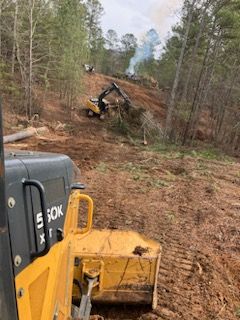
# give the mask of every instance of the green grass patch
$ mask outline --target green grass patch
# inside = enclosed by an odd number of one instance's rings
[[[116,118],[114,118],[111,122],[111,129],[116,133],[124,136],[128,136],[132,134],[131,133],[130,127],[127,121],[118,117]]]
[[[227,162],[232,162],[233,159],[225,154],[219,150],[214,148],[208,148],[210,149],[197,150],[193,150],[189,153],[194,157],[201,158],[211,160],[217,160]]]
[[[173,144],[156,143],[152,145],[147,148],[148,151],[160,153],[166,157],[175,159],[187,157],[197,158],[211,160],[215,160],[222,161],[230,163],[234,163],[234,158],[231,157],[227,155],[220,150],[216,148],[207,146],[203,148],[197,148],[191,149],[187,147],[184,147]]]
[[[165,171],[166,175],[165,173],[164,178],[167,182],[175,182],[177,178],[175,174],[167,170]]]
[[[123,168],[121,169],[130,173],[133,180],[137,182],[138,181],[142,181],[146,182],[147,186],[153,188],[161,188],[168,187],[169,185],[170,179],[171,181],[173,180],[172,176],[174,175],[170,174],[169,172],[169,176],[171,175],[171,180],[170,178],[168,182],[167,180],[169,179],[160,179],[154,178],[150,175],[148,173],[148,167],[145,165],[134,164],[131,162],[125,164],[120,168]]]
[[[144,166],[132,163],[133,162],[130,162],[125,164],[120,168],[123,170],[130,173],[134,181],[142,181],[147,180],[150,178],[147,172],[147,170]]]
[[[149,146],[147,149],[150,151],[162,153],[165,153],[176,152],[180,149],[179,148],[177,145],[171,144],[165,144],[160,142]]]
[[[236,315],[239,319],[240,317],[240,306],[238,307],[237,308],[235,312]]]
[[[100,162],[102,163],[100,163],[97,165],[96,170],[101,173],[106,173],[108,171],[108,167],[106,163]]]
[[[169,186],[169,182],[163,180],[157,179],[152,179],[150,182],[150,186],[154,188],[164,188]]]
[[[122,167],[123,170],[134,174],[142,174],[146,172],[147,170],[147,168],[143,165],[135,164],[131,162],[127,162],[129,163],[124,164]]]
[[[178,222],[177,220],[176,213],[172,211],[167,211],[166,213],[166,217],[169,223],[173,224],[177,224]]]

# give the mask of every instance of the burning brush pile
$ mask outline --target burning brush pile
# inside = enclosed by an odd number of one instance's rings
[[[140,76],[135,74],[117,73],[112,76],[118,79],[128,81],[138,85],[141,85],[147,88],[158,88],[159,86],[158,81],[152,77],[148,76]]]
[[[156,52],[156,48],[160,45],[160,41],[159,36],[155,29],[152,29],[147,32],[145,37],[141,45],[137,47],[134,55],[131,59],[128,67],[125,73],[119,73],[112,75],[119,79],[130,81],[137,84],[142,85],[148,88],[158,88],[158,81],[153,78],[153,77],[145,75],[139,75],[138,73],[139,65],[144,62],[150,60],[154,58]]]

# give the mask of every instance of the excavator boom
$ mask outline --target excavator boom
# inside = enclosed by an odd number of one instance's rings
[[[99,108],[104,98],[110,94],[111,92],[115,91],[119,96],[123,98],[128,107],[130,107],[132,104],[128,96],[116,83],[112,83],[110,87],[109,87],[100,94],[98,99],[99,101]]]
[[[132,108],[132,103],[130,99],[126,93],[115,83],[112,83],[109,87],[102,92],[97,99],[91,99],[87,101],[87,107],[89,112],[88,114],[92,116],[94,114],[102,115],[104,115],[108,109],[108,105],[106,102],[105,98],[110,94],[115,91],[124,101],[124,107],[127,112],[131,106]]]

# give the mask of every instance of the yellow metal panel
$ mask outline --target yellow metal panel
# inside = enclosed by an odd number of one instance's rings
[[[79,249],[84,253],[95,254],[107,254],[113,256],[120,256],[118,255],[130,256],[130,257],[138,255],[138,256],[142,254],[142,257],[148,256],[149,257],[155,257],[160,251],[160,246],[158,242],[151,240],[140,234],[136,232],[132,231],[106,230],[91,230],[90,234],[82,235],[77,235],[74,241],[74,251],[77,253]],[[138,246],[139,248],[139,255],[133,253]],[[142,247],[142,253],[140,252]]]
[[[49,269],[47,269],[41,274],[39,276],[34,282],[30,284],[29,289],[30,302],[31,314],[35,316],[33,317],[37,320],[40,320],[41,318],[42,311],[43,307],[45,292],[47,285],[49,273]]]
[[[70,319],[71,312],[72,292],[72,287],[74,262],[74,258],[72,254],[73,247],[74,235],[77,229],[78,211],[80,195],[79,191],[74,191],[70,196],[66,218],[64,230],[65,237],[63,241],[54,245],[46,256],[37,259],[19,274],[15,279],[19,317],[19,320],[52,320],[55,314],[58,315],[58,318],[64,320]],[[23,294],[21,296],[17,295],[20,289]]]
[[[94,113],[99,114],[100,114],[100,110],[98,106],[99,105],[94,104],[92,101],[88,100],[86,106],[87,104],[87,108],[93,111]]]
[[[157,280],[161,251],[161,247],[157,242],[150,240],[143,236],[135,232],[128,231],[106,230],[93,230],[85,235],[75,235],[73,255],[81,258],[81,264],[75,268],[74,274],[74,278],[83,280],[85,271],[93,269],[94,261],[102,261],[102,268],[99,267],[99,285],[93,289],[93,300],[100,302],[112,302],[152,304],[155,308],[157,296]],[[76,288],[74,291],[74,298],[77,299],[78,292]],[[95,273],[97,268],[95,267]]]
[[[24,294],[20,297],[17,298],[18,307],[20,320],[48,320],[53,319],[54,314],[57,304],[58,306],[58,311],[63,311],[66,316],[70,315],[71,307],[71,301],[72,271],[74,263],[69,253],[71,249],[69,245],[72,236],[69,236],[61,243],[55,245],[46,256],[37,259],[18,275],[15,280],[17,293],[21,288]],[[48,276],[44,285],[38,286],[34,285],[40,276],[47,272]],[[38,296],[40,297],[39,303],[35,302]],[[42,311],[38,310],[41,306]],[[70,290],[66,289],[70,286]],[[68,261],[70,266],[68,268]],[[68,295],[66,298],[66,292]]]

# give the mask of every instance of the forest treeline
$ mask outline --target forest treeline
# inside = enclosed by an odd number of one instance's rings
[[[205,140],[237,153],[240,149],[240,45],[240,0],[185,0],[180,15],[180,20],[173,28],[160,55],[154,54],[154,46],[149,45],[150,53],[136,64],[135,71],[138,75],[149,76],[157,80],[160,89],[165,88],[169,91],[167,116],[164,124],[165,130],[165,139],[181,144],[191,144],[198,140]],[[39,105],[34,88],[41,85],[45,96],[49,90],[57,91],[68,107],[73,106],[82,86],[83,64],[92,64],[98,72],[110,75],[124,72],[128,69],[131,59],[142,45],[133,34],[129,33],[119,37],[115,30],[109,30],[105,35],[101,27],[101,20],[105,10],[99,0],[0,0],[0,69],[1,93],[8,95],[11,107],[18,112],[25,112],[30,119]]]
[[[0,76],[1,86],[0,91],[7,94],[11,99],[11,107],[15,110],[26,113],[29,119],[35,113],[39,103],[35,94],[34,86],[41,85],[44,89],[44,96],[48,90],[56,90],[64,100],[67,107],[72,107],[81,89],[83,72],[84,72],[83,64],[92,64],[97,71],[110,74],[120,70],[124,71],[128,66],[130,58],[134,55],[137,44],[137,40],[133,34],[125,34],[119,40],[115,30],[109,30],[104,36],[100,21],[104,11],[101,3],[97,0],[0,0]]]
[[[168,40],[159,64],[159,71],[161,84],[172,88],[168,103],[168,115],[166,121],[166,134],[169,138],[182,144],[191,144],[197,139],[204,139],[228,150],[239,154],[240,148],[240,64],[240,0],[199,0],[185,1],[183,6],[181,22],[173,28],[173,34]]]

